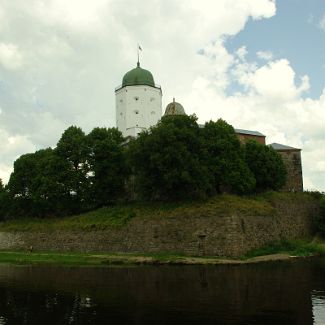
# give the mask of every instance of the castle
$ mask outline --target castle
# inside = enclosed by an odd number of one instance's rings
[[[138,60],[136,67],[125,74],[122,80],[122,84],[115,89],[116,105],[116,125],[125,137],[135,137],[142,131],[156,125],[162,116],[162,90],[160,86],[155,83],[154,78],[151,72],[142,68]],[[282,191],[303,191],[303,185],[301,155],[301,149],[295,148],[277,143],[273,143],[268,145],[273,147],[282,157],[287,169],[287,181]],[[259,132],[240,129],[235,129],[236,134],[241,142],[244,143],[249,140],[255,140],[261,144],[266,145],[266,136]],[[174,100],[165,108],[165,115],[186,115],[185,111],[182,105]]]

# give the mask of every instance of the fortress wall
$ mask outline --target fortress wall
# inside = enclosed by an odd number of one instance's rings
[[[243,216],[239,214],[228,216],[221,216],[210,213],[206,215],[198,215],[158,218],[145,218],[135,217],[126,225],[119,228],[115,227],[104,231],[48,232],[0,232],[0,250],[29,250],[31,245],[36,250],[53,251],[112,252],[137,253],[177,253],[195,256],[222,256],[237,257],[243,255],[252,249],[267,245],[269,242],[284,239],[297,239],[310,238],[313,232],[312,219],[317,213],[317,206],[313,202],[297,203],[280,202],[276,205],[274,214],[267,216]]]
[[[286,165],[287,173],[287,180],[285,185],[282,190],[285,191],[296,191],[300,192],[303,191],[303,183],[302,168],[301,151],[300,149],[297,149],[293,150],[277,150],[277,151],[281,156],[285,165]]]

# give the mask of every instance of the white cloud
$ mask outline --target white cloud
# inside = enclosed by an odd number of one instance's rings
[[[14,169],[10,166],[6,164],[0,164],[0,178],[3,182],[5,185],[9,180],[9,176],[13,170]]]
[[[318,26],[320,29],[325,31],[325,12],[324,14],[320,20],[319,21]]]
[[[268,61],[273,59],[273,53],[270,51],[259,51],[256,53],[258,58]]]
[[[8,134],[8,133],[0,129],[0,150],[1,154],[0,167],[0,178],[5,182],[7,182],[10,174],[12,170],[12,164],[14,160],[24,153],[33,152],[36,150],[35,145],[26,137],[28,136],[16,135]]]
[[[45,1],[33,1],[33,5],[30,7],[31,13],[35,14],[40,21],[47,25],[52,25],[61,24],[70,28],[83,29],[88,29],[97,26],[100,22],[103,8],[107,7],[110,1],[108,0],[68,0],[70,1],[62,0],[49,0]]]
[[[11,70],[15,70],[21,67],[22,65],[22,56],[20,52],[19,51],[17,46],[11,43],[0,43],[0,64],[7,69]]]
[[[245,59],[248,52],[246,46],[243,46],[239,48],[236,52],[237,55],[240,60],[244,60]]]
[[[282,59],[280,60],[271,62],[268,64],[263,66],[250,74],[246,80],[246,85],[250,86],[251,90],[264,97],[265,99],[273,101],[287,101],[298,97],[305,91],[309,89],[309,81],[307,76],[303,76],[301,80],[301,84],[298,88],[295,84],[295,73],[288,60]]]

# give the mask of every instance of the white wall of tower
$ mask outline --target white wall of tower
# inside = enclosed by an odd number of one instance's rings
[[[138,85],[134,86],[127,86],[119,89],[115,92],[116,96],[116,127],[122,132],[123,136],[135,136],[140,132],[153,126],[161,119],[162,113],[162,93],[160,88],[143,85]]]

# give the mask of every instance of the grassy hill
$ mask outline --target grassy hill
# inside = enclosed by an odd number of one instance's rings
[[[243,215],[269,215],[275,213],[275,206],[278,204],[285,204],[293,201],[299,203],[314,200],[313,196],[307,193],[285,193],[270,192],[258,195],[242,197],[231,195],[219,195],[205,201],[162,203],[142,202],[121,204],[111,207],[106,207],[80,215],[58,218],[41,219],[37,218],[25,218],[0,222],[0,231],[26,231],[33,232],[42,231],[67,230],[71,231],[75,230],[90,231],[103,230],[113,227],[122,227],[128,223],[132,218],[164,218],[170,216],[177,218],[179,216],[197,215],[206,216],[212,215],[227,216],[236,213]]]

